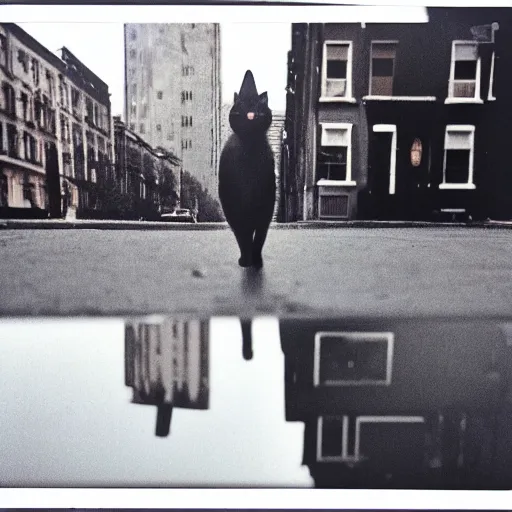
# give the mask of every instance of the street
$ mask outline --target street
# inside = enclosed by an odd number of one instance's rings
[[[233,234],[229,230],[205,231],[0,230],[0,312],[3,316],[34,315],[118,315],[164,313],[207,316],[214,315],[305,315],[370,316],[489,315],[512,316],[512,231],[456,228],[270,230],[264,252],[265,268],[260,275],[237,266],[238,251]]]

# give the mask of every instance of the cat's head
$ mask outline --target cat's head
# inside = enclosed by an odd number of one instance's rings
[[[272,122],[272,113],[268,105],[268,97],[266,92],[258,94],[252,73],[249,69],[245,74],[239,94],[234,93],[234,103],[229,115],[230,126],[237,135],[242,136],[255,136],[265,134]]]

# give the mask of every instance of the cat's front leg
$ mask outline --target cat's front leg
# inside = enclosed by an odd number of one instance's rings
[[[238,261],[239,265],[244,268],[250,267],[253,265],[252,252],[252,245],[253,235],[252,231],[247,230],[243,229],[244,230],[233,230],[240,250],[240,257]]]

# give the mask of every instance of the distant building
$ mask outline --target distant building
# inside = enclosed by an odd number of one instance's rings
[[[126,212],[119,211],[119,215],[124,218],[145,218],[149,220],[158,220],[160,213],[172,211],[179,204],[180,196],[180,181],[179,162],[170,152],[153,148],[139,136],[127,128],[119,117],[114,117],[115,149],[116,158],[115,175],[115,182],[121,195],[127,198]]]
[[[125,24],[125,117],[129,129],[143,138],[153,147],[160,146],[172,151],[182,162],[182,169],[198,179],[214,198],[218,198],[218,163],[220,154],[221,134],[220,36],[219,24]]]
[[[274,111],[272,113],[273,118],[272,123],[267,133],[267,137],[273,152],[275,160],[276,185],[277,189],[276,194],[276,205],[273,220],[277,220],[279,206],[281,193],[281,179],[280,175],[281,159],[281,150],[283,142],[282,140],[285,121],[285,116],[284,112]],[[229,113],[232,107],[231,103],[222,105],[221,130],[221,149],[223,148],[232,132],[229,122]]]
[[[111,124],[111,107],[108,86],[85,66],[66,48],[62,48],[62,59],[54,55],[17,25],[3,22],[0,26],[0,178],[1,184],[0,209],[6,216],[35,216],[38,209],[53,217],[81,214],[96,207],[94,182],[112,172],[113,152],[113,132]]]
[[[207,321],[192,321],[167,318],[156,318],[127,323],[125,327],[125,384],[133,389],[133,403],[158,406],[156,436],[165,436],[169,434],[171,416],[173,407],[203,410],[209,408],[209,338]]]
[[[303,422],[305,426],[303,464],[308,466],[316,487],[361,488],[511,489],[512,484],[512,418],[509,398],[512,375],[511,329],[507,324],[494,320],[462,320],[381,318],[365,319],[346,318],[342,320],[280,320],[280,334],[285,360],[285,420]]]
[[[476,8],[428,8],[428,23],[364,24],[348,23],[292,24],[292,49],[289,56],[285,157],[283,176],[284,205],[283,220],[340,219],[436,219],[443,213],[475,218],[512,219],[512,185],[507,142],[512,135],[512,99],[508,91],[512,78],[512,11],[508,9]]]

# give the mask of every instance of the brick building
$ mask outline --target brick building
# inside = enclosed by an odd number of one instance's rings
[[[507,89],[512,79],[509,65],[512,61],[512,11],[508,9],[474,8],[429,8],[427,23],[365,24],[357,23],[293,24],[292,49],[289,55],[286,133],[288,137],[283,149],[285,164],[283,171],[283,220],[338,219],[433,219],[445,214],[462,214],[467,218],[512,219],[512,180],[506,142],[512,134],[512,101]]]

